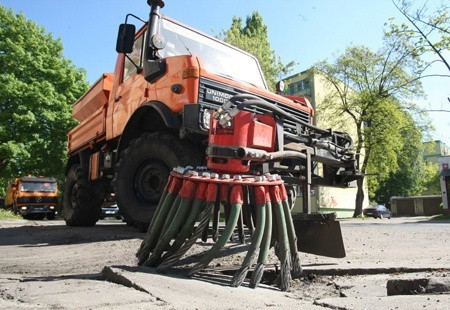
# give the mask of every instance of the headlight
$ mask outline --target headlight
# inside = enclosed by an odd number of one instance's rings
[[[26,206],[22,206],[21,209],[22,210],[27,210],[27,207]]]
[[[204,109],[202,112],[202,118],[201,116],[203,127],[209,130],[210,126],[211,113],[209,109]]]
[[[55,206],[51,206],[49,207],[51,210],[55,209]]]

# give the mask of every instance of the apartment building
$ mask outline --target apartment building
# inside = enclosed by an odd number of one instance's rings
[[[441,157],[450,155],[450,150],[448,146],[446,144],[439,140],[434,141],[425,142],[424,145],[424,156],[423,156],[426,163],[427,164],[438,165],[438,158]]]
[[[333,90],[317,70],[311,69],[295,74],[283,79],[286,85],[285,95],[302,96],[307,97],[313,106],[315,111],[314,120],[314,125],[323,128],[334,128],[332,130],[348,132],[355,141],[356,137],[356,129],[351,120],[344,115],[338,118],[321,106],[324,100],[329,100],[330,94],[332,94]],[[313,211],[324,212],[336,212],[340,218],[352,216],[355,207],[356,189],[356,183],[354,188],[349,188],[345,189],[326,187],[319,187],[313,188],[311,195],[312,203],[311,201]],[[365,195],[364,207],[367,207],[369,203],[368,198],[368,189],[366,183],[364,187]],[[302,205],[296,205],[299,209]]]

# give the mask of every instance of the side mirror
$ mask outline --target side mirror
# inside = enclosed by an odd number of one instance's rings
[[[130,53],[133,51],[133,47],[135,34],[135,26],[130,24],[121,24],[119,27],[116,48],[117,53]]]
[[[276,84],[276,93],[279,94],[283,93],[285,88],[285,84],[284,82],[280,80],[280,82],[279,80]]]

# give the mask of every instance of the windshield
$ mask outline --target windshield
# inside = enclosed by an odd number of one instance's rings
[[[56,190],[56,183],[48,182],[21,182],[21,185],[20,190],[23,192],[55,192]]]
[[[158,52],[162,58],[173,56],[184,55],[195,55],[201,59],[205,70],[211,73],[237,80],[249,83],[261,88],[267,89],[263,76],[256,58],[241,51],[227,45],[222,42],[180,25],[166,19],[161,19],[160,35],[166,39],[166,47]]]

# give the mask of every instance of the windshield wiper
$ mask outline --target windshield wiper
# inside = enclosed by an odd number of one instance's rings
[[[250,82],[238,79],[230,75],[223,73],[217,73],[217,75],[237,82],[241,82],[249,84],[257,88],[260,88],[257,85]]]
[[[181,43],[187,51],[191,57],[192,56],[193,56],[190,50],[184,42],[179,35],[176,35],[177,38]]]

